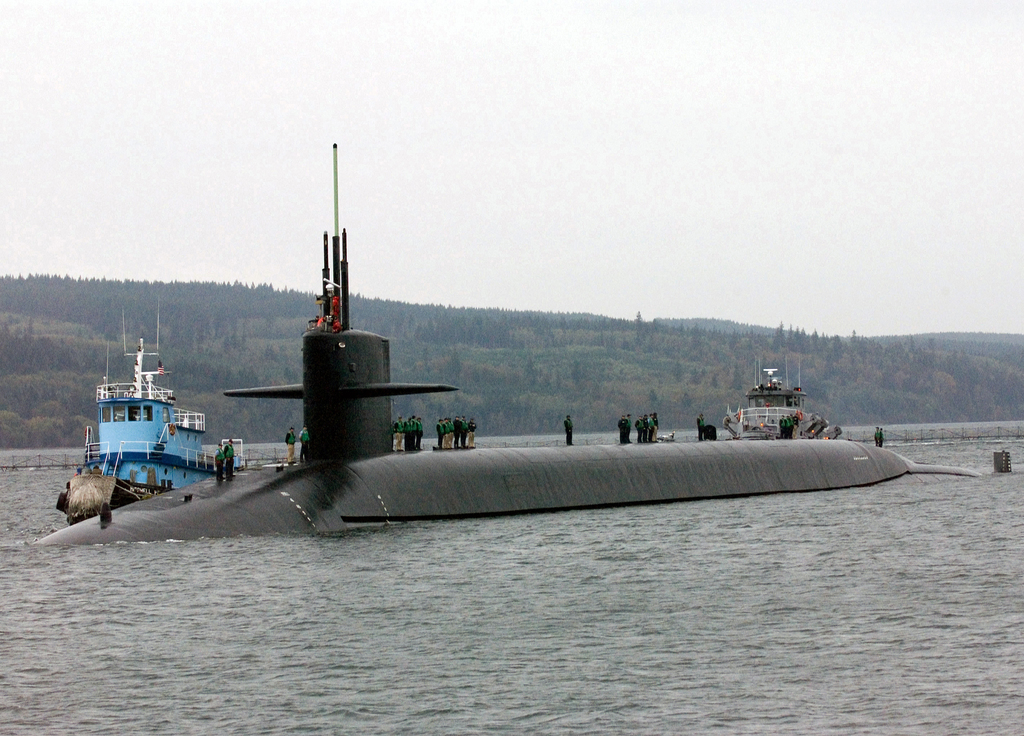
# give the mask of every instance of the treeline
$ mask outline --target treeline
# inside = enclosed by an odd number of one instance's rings
[[[692,428],[697,413],[718,424],[727,407],[734,410],[755,380],[755,363],[778,369],[793,385],[801,381],[815,411],[840,424],[1006,420],[1024,417],[1024,337],[938,335],[873,339],[821,335],[781,325],[774,329],[714,320],[622,320],[583,314],[557,314],[410,304],[351,296],[353,326],[390,337],[393,380],[454,383],[462,389],[454,394],[397,397],[394,414],[423,416],[430,426],[439,416],[473,415],[484,434],[557,433],[565,414],[572,414],[578,432],[612,431],[620,414],[658,411],[663,429]],[[158,309],[160,356],[169,373],[162,384],[175,389],[181,407],[206,412],[209,441],[229,436],[255,441],[280,441],[289,426],[301,426],[301,401],[227,399],[224,389],[301,382],[301,333],[316,310],[313,295],[266,285],[134,282],[35,276],[0,278],[0,447],[77,446],[86,424],[95,421],[95,387],[109,371],[110,381],[130,381],[131,354],[139,336],[155,348]]]

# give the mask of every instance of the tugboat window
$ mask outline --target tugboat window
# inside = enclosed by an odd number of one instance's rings
[[[170,415],[168,407],[163,407],[162,412],[162,420],[165,424],[170,422]]]
[[[141,417],[141,407],[136,405],[128,406],[128,421],[140,421]]]
[[[125,422],[125,408],[123,405],[113,407],[113,422]]]
[[[101,422],[111,422],[111,408],[108,406],[105,407],[102,407],[102,417]]]
[[[153,422],[153,407],[149,405],[145,405],[143,408],[143,415],[144,421],[149,422]]]

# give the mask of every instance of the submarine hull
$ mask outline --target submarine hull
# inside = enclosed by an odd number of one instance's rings
[[[851,442],[805,441],[758,443],[745,442],[482,449],[470,451],[397,453],[352,461],[317,461],[276,472],[271,468],[245,472],[228,481],[207,480],[116,510],[110,523],[95,518],[53,533],[39,543],[65,545],[276,534],[321,534],[342,531],[354,526],[403,521],[495,516],[793,492],[809,492],[872,485],[915,472],[974,473],[952,468],[919,466],[890,451]]]

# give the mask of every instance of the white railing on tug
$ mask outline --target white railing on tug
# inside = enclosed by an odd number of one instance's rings
[[[157,443],[142,441],[121,441],[116,452],[111,452],[110,443],[92,443],[86,446],[85,457],[85,462],[91,462],[104,461],[109,467],[104,469],[106,474],[115,475],[124,455],[128,453],[144,455],[145,459],[152,461],[160,461],[166,454],[163,449],[156,449]],[[185,467],[210,470],[215,468],[215,460],[212,454],[205,452],[181,448],[177,448],[175,455]]]
[[[175,420],[175,424],[179,427],[201,431],[205,431],[205,415],[202,413],[184,410],[175,408],[174,412]]]
[[[149,399],[171,402],[175,401],[173,393],[170,389],[161,388],[151,384],[144,384],[140,393],[134,383],[116,383],[114,384],[105,384],[97,386],[97,400],[124,398]]]
[[[779,421],[783,416],[793,416],[796,412],[794,408],[780,407],[754,407],[741,410],[741,425],[744,430],[755,428],[773,426],[778,429]]]

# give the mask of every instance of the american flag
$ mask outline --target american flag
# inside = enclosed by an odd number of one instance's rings
[[[164,372],[164,367],[162,363],[162,361],[158,360],[158,362],[157,371],[158,375],[164,375],[165,371]]]

